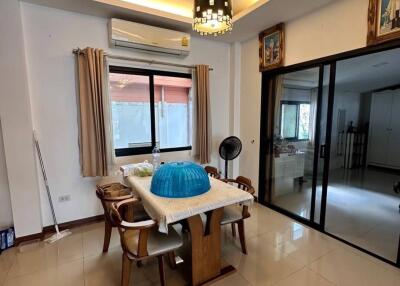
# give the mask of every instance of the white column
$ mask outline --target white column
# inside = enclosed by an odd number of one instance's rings
[[[239,138],[240,138],[240,101],[241,93],[240,95],[241,87],[241,42],[236,42],[231,45],[230,58],[231,56],[230,67],[230,78],[231,82],[230,87],[230,123],[229,130],[230,128],[230,134]],[[236,178],[239,174],[239,157],[233,161],[230,168],[229,177]]]
[[[0,114],[2,125],[5,156],[14,224],[17,237],[38,233],[42,231],[41,211],[34,148],[32,138],[32,132],[33,128],[30,99],[28,90],[27,75],[20,5],[18,0],[0,1],[0,64],[1,68],[0,81],[1,90],[0,103]]]

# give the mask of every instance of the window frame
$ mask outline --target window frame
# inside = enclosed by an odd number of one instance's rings
[[[141,147],[117,148],[119,149],[114,148],[115,156],[118,157],[137,155],[151,154],[157,142],[156,139],[156,126],[155,111],[154,76],[163,76],[183,78],[188,78],[192,79],[192,75],[189,73],[183,73],[166,71],[145,69],[122,66],[110,65],[109,68],[109,73],[114,73],[135,75],[148,76],[149,78],[150,104],[151,135],[151,146]],[[160,152],[172,152],[192,150],[192,145],[188,146],[167,148],[160,149]]]
[[[296,107],[296,120],[295,133],[295,137],[293,137],[283,138],[283,139],[288,141],[295,142],[308,141],[309,139],[310,138],[304,139],[299,139],[299,124],[300,118],[299,120],[300,114],[300,105],[304,104],[308,104],[311,108],[311,102],[304,101],[290,100],[282,100],[280,103],[280,110],[279,127],[279,131],[281,134],[282,128],[282,115],[283,105],[295,105]]]

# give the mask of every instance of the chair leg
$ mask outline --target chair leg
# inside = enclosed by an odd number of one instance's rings
[[[104,241],[103,246],[103,253],[108,252],[111,236],[112,231],[112,227],[106,220],[105,223]]]
[[[246,242],[245,235],[244,224],[244,220],[242,220],[237,223],[238,225],[238,229],[239,235],[242,251],[243,254],[247,254]]]
[[[177,267],[175,259],[175,255],[174,251],[172,251],[168,253],[168,262],[171,269],[176,269]]]
[[[123,256],[122,269],[122,277],[121,286],[129,286],[130,276],[131,271],[131,267],[132,261],[128,258],[126,254],[124,252]]]
[[[235,223],[231,223],[232,236],[235,237],[236,237],[236,234]]]
[[[159,270],[160,280],[161,286],[165,286],[166,284],[165,272],[164,267],[164,259],[163,255],[161,255],[156,258],[158,258]]]

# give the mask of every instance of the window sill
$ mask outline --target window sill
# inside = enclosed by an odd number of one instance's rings
[[[154,148],[152,147],[143,147],[139,148],[131,148],[115,149],[115,156],[118,157],[122,157],[140,155],[145,155],[152,154],[152,152]],[[189,146],[185,147],[180,147],[172,148],[160,149],[160,152],[163,153],[173,152],[186,151],[192,150],[192,146]]]

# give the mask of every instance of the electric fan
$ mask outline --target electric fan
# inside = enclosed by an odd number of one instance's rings
[[[228,176],[228,161],[233,160],[238,157],[242,149],[242,144],[239,138],[235,136],[231,136],[225,139],[224,139],[219,148],[219,153],[221,158],[225,160],[225,177],[227,180]]]

